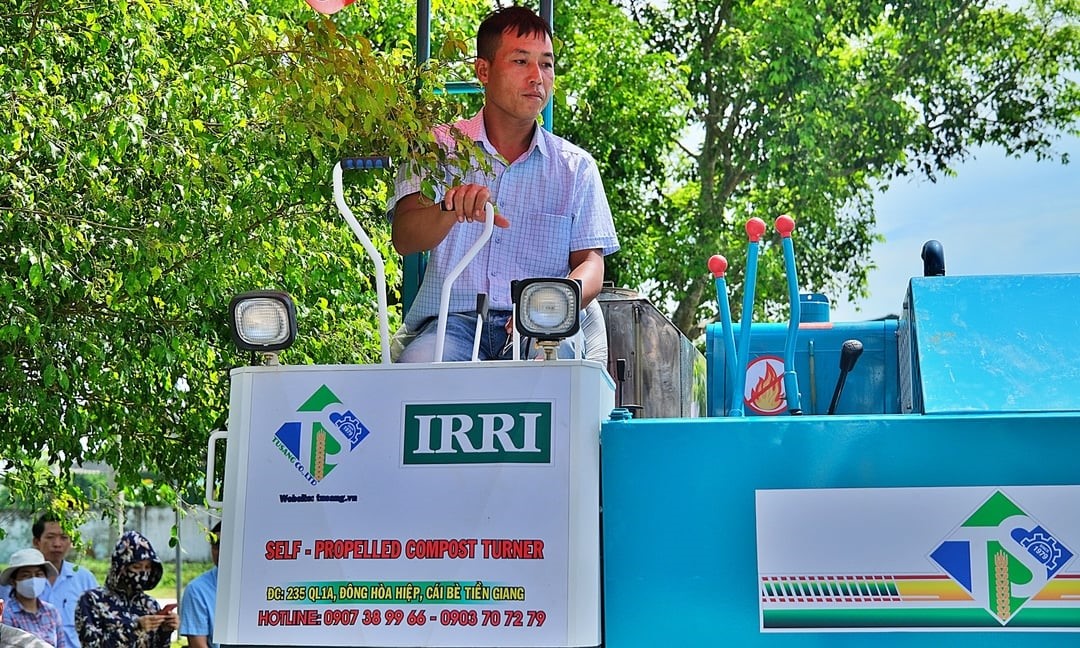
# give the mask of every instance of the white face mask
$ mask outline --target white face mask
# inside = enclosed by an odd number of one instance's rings
[[[43,593],[48,580],[44,577],[33,577],[16,582],[16,590],[18,594],[26,598],[37,598]]]

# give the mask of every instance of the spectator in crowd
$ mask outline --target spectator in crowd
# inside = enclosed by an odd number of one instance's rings
[[[189,648],[218,648],[218,644],[212,643],[218,572],[221,522],[217,522],[212,529],[210,549],[214,567],[198,576],[188,584],[183,593],[180,608],[180,634],[187,638]]]
[[[0,648],[51,648],[49,644],[34,635],[15,627],[0,623]],[[2,615],[5,605],[4,599],[0,598],[0,615]]]
[[[6,597],[2,618],[4,624],[26,631],[38,637],[55,648],[66,648],[60,614],[56,607],[40,599],[48,583],[48,576],[56,577],[57,573],[55,568],[37,549],[27,548],[16,552],[11,556],[8,567],[0,573],[0,586],[9,586],[10,590]]]
[[[60,613],[67,648],[81,648],[74,622],[76,605],[82,593],[99,585],[90,570],[80,568],[66,559],[72,547],[71,538],[62,527],[59,517],[49,512],[36,520],[32,527],[33,540],[32,545],[42,553],[47,561],[53,565],[55,572],[47,576],[48,583],[39,598],[57,608]]]
[[[83,648],[170,648],[172,634],[179,626],[178,614],[170,610],[162,611],[157,601],[146,593],[159,583],[164,570],[150,542],[138,532],[128,531],[122,535],[115,548],[105,586],[85,592],[79,600],[75,617],[75,623]]]

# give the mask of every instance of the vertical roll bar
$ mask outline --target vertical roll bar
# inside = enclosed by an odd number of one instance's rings
[[[340,212],[374,264],[378,306],[378,321],[383,364],[390,364],[389,336],[387,310],[387,297],[384,261],[344,200],[342,174],[342,168],[382,168],[389,166],[389,158],[379,157],[370,158],[347,158],[335,164],[333,171],[333,190],[335,202]]]

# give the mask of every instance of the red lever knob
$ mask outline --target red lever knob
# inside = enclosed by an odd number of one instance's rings
[[[708,268],[715,278],[723,277],[728,266],[728,263],[725,257],[720,255],[713,255],[708,262]]]
[[[748,220],[745,227],[750,242],[757,243],[768,228],[762,219],[755,217]]]
[[[781,237],[786,238],[790,237],[795,226],[794,219],[790,216],[785,214],[778,217],[775,223],[776,230],[777,230]]]

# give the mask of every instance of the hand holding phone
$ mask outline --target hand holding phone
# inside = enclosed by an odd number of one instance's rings
[[[177,603],[170,603],[165,606],[159,611],[159,615],[167,615],[173,613],[177,607]]]

